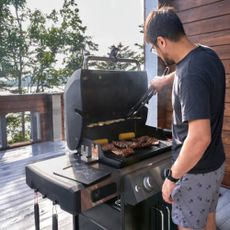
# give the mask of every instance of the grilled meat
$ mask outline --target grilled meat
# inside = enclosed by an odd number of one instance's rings
[[[137,138],[133,139],[133,140],[136,144],[135,148],[140,148],[149,147],[155,145],[159,145],[160,141],[153,137],[145,136],[144,136]]]
[[[147,144],[148,143],[152,145],[159,145],[160,143],[160,141],[158,139],[151,137],[147,140]]]
[[[102,145],[102,150],[105,151],[113,151],[111,150],[115,148],[115,146],[111,143],[106,144]]]
[[[126,157],[133,154],[134,153],[134,149],[138,149],[148,147],[155,145],[159,145],[160,141],[153,137],[147,136],[143,136],[141,137],[132,139],[132,141],[114,141],[111,143],[106,144],[102,145],[102,150],[105,151],[110,151],[115,154],[119,156],[123,156]]]
[[[136,142],[137,143],[142,143],[146,142],[148,138],[151,138],[148,136],[140,136],[142,137],[132,139],[132,141]]]
[[[113,153],[120,156],[126,157],[133,154],[134,152],[135,151],[131,148],[122,148],[124,149],[120,149],[112,150]]]
[[[115,144],[113,145],[119,148],[128,148],[134,143],[130,141],[114,141],[111,143]]]

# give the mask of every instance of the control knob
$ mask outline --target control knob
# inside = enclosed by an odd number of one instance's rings
[[[154,189],[154,183],[153,183],[151,178],[149,177],[151,176],[145,176],[143,179],[143,183],[144,189],[148,192],[152,192]]]

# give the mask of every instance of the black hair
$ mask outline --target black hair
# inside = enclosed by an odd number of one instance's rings
[[[145,41],[152,44],[156,45],[157,41],[157,37],[160,36],[164,37],[170,40],[175,42],[179,40],[181,37],[185,35],[185,32],[181,21],[176,13],[172,7],[168,7],[164,6],[162,7],[156,11],[152,11],[148,16],[145,22],[144,35],[145,33]]]

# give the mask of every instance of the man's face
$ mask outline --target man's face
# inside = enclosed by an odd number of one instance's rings
[[[155,54],[161,58],[164,63],[168,66],[168,65],[172,65],[176,63],[175,62],[172,58],[171,59],[167,51],[163,51],[166,49],[163,50],[160,46],[156,45],[152,45],[151,50],[151,52]]]

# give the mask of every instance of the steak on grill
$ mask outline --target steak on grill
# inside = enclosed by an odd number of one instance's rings
[[[137,149],[149,147],[155,145],[159,145],[160,141],[153,137],[147,136],[143,136],[141,137],[132,139],[132,141],[112,141],[112,143],[105,144],[102,146],[102,150],[105,151],[109,151],[119,156],[126,156],[124,157],[131,155],[135,152],[134,149]]]
[[[134,142],[130,141],[113,141],[112,144],[117,147],[120,148],[127,148],[131,147]]]
[[[134,152],[135,151],[131,148],[124,148],[122,149],[116,149],[112,150],[112,154],[113,153],[116,155],[126,157],[133,154]]]
[[[153,137],[145,136],[141,136],[143,137],[133,139],[133,141],[137,143],[136,147],[134,148],[140,148],[149,147],[155,145],[159,145],[160,141],[157,139]]]
[[[110,143],[102,145],[102,150],[105,151],[113,151],[111,150],[115,148],[114,144]]]

